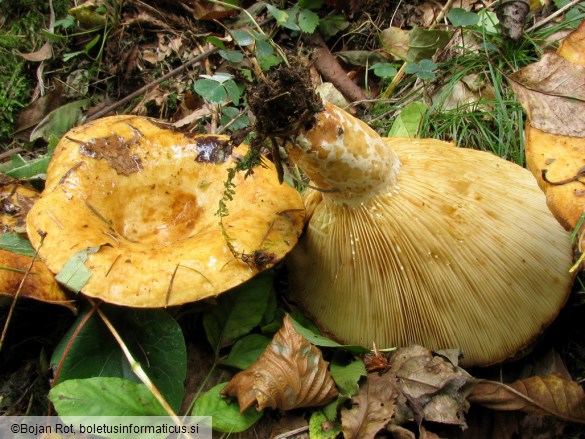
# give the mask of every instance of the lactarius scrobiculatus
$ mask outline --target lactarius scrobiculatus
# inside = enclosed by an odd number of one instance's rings
[[[270,164],[254,167],[252,176],[245,177],[243,172],[234,175],[235,191],[226,202],[228,213],[221,219],[216,215],[219,200],[223,198],[228,172],[247,152],[247,146],[241,145],[235,150],[228,137],[212,135],[190,135],[175,131],[157,120],[136,116],[115,116],[97,120],[69,131],[58,144],[48,170],[45,189],[27,216],[27,231],[32,244],[53,273],[61,273],[65,265],[77,255],[87,257],[84,263],[91,276],[80,289],[85,294],[112,303],[136,307],[162,307],[182,304],[216,296],[274,265],[295,245],[302,229],[304,210],[301,196],[291,187],[279,184],[274,168]]]
[[[291,296],[315,321],[324,332],[341,342],[366,346],[388,347],[421,344],[430,349],[461,348],[464,366],[490,365],[510,358],[529,345],[555,317],[566,301],[572,284],[571,266],[572,256],[570,238],[549,212],[545,199],[529,171],[489,153],[459,147],[434,139],[383,138],[367,125],[334,105],[327,103],[310,118],[305,114],[291,131],[278,135],[284,142],[290,159],[304,171],[314,187],[305,194],[307,221],[305,233],[288,258]],[[261,130],[263,120],[253,106]],[[264,97],[264,105],[277,104]],[[274,109],[264,108],[267,114],[276,114]],[[270,86],[277,88],[278,76]]]

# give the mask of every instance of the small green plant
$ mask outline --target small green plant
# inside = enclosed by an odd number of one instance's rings
[[[194,91],[210,103],[222,103],[229,99],[234,105],[238,105],[242,94],[232,74],[226,73],[218,73],[214,75],[200,75],[200,79],[194,82],[193,87]]]

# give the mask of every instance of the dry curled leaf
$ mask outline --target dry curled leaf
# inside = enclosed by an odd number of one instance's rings
[[[0,296],[5,296],[14,297],[18,291],[20,297],[24,297],[43,302],[61,305],[75,311],[75,301],[70,299],[59,287],[53,275],[42,261],[36,260],[31,268],[32,257],[15,254],[4,250],[0,250]]]
[[[556,53],[545,53],[539,61],[529,65],[510,76],[512,86],[518,98],[528,115],[531,126],[551,134],[579,137],[585,137],[585,67],[572,63]]]
[[[351,409],[343,408],[341,411],[341,417],[343,434],[345,439],[357,438],[364,439],[373,437],[392,420],[395,412],[395,402],[399,395],[399,390],[397,386],[395,377],[392,374],[380,375],[376,373],[369,374],[365,383],[361,385],[358,394],[353,397],[351,401]]]
[[[524,412],[556,416],[561,419],[585,424],[585,393],[582,387],[576,382],[565,379],[558,375],[554,374],[543,377],[537,376],[519,380],[511,384],[506,384],[494,381],[480,380],[468,397],[469,402],[483,405],[494,410],[520,410]]]
[[[390,359],[391,365],[390,373],[396,375],[398,386],[408,402],[407,406],[400,408],[406,417],[419,423],[423,420],[465,426],[464,416],[469,406],[466,397],[471,390],[472,377],[462,369],[455,366],[441,356],[434,356],[428,349],[418,346],[399,349]]]
[[[339,394],[328,370],[328,363],[322,359],[320,350],[310,343],[296,331],[288,314],[284,319],[283,326],[273,339],[264,352],[254,364],[247,369],[235,375],[226,387],[222,390],[222,394],[237,397],[241,413],[256,403],[258,411],[267,407],[285,410],[290,410],[295,408],[321,406],[332,400]]]
[[[583,175],[585,161],[585,61],[585,20],[577,30],[568,35],[561,45],[557,54],[545,54],[542,60],[512,75],[512,85],[529,116],[526,126],[525,142],[527,166],[531,169],[541,189],[546,193],[548,206],[555,217],[568,231],[576,227],[585,209],[585,179]]]

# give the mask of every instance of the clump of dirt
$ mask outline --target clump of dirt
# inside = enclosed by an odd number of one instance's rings
[[[293,135],[297,132],[299,128],[311,123],[314,115],[323,109],[322,101],[313,89],[307,65],[301,60],[297,58],[292,58],[289,66],[281,66],[269,72],[265,78],[258,78],[247,90],[249,106],[256,117],[255,130],[261,136],[270,137],[274,136],[281,137]]]

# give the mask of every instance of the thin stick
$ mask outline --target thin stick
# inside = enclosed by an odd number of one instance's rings
[[[117,342],[130,365],[132,371],[150,391],[165,410],[169,416],[178,427],[182,425],[181,421],[170,406],[164,397],[157,388],[145,372],[140,363],[136,361],[118,332],[110,321],[100,308],[95,308],[98,314]],[[92,306],[95,306],[94,300],[87,298],[89,302]]]
[[[207,58],[220,49],[216,47],[214,47],[209,50],[199,55],[176,68],[152,82],[144,86],[127,96],[95,113],[87,118],[87,122],[94,120],[103,116],[132,100],[147,91],[172,77],[177,75],[187,68]]]
[[[526,30],[526,32],[530,32],[542,26],[555,18],[560,15],[573,6],[579,3],[584,0],[574,0],[569,3],[552,14],[547,17],[536,23],[531,27]]]

